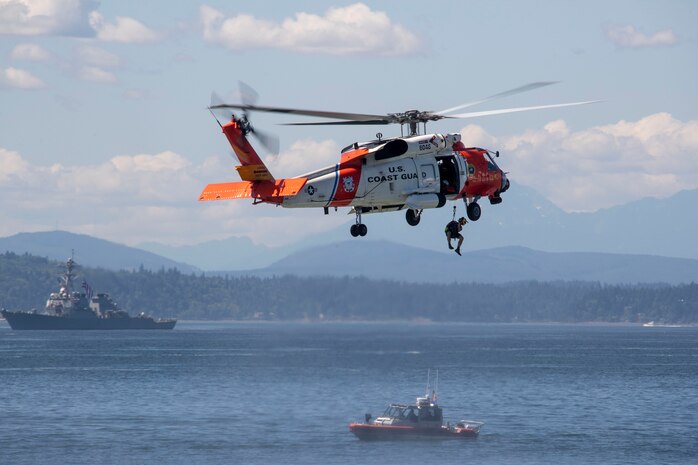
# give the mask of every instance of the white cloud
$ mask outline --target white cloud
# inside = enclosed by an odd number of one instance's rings
[[[96,7],[96,2],[89,0],[0,0],[0,34],[25,35],[55,35],[78,36],[90,36],[94,34],[89,27],[87,20],[88,13]]]
[[[121,155],[99,164],[71,166],[57,164],[46,166],[32,164],[16,152],[0,147],[0,209],[3,213],[3,220],[0,224],[0,237],[23,231],[51,230],[57,228],[93,235],[121,243],[136,244],[155,240],[171,244],[195,243],[237,235],[248,235],[263,243],[274,244],[287,243],[305,236],[310,225],[318,230],[328,229],[348,220],[342,214],[328,220],[316,211],[300,211],[293,214],[268,206],[253,206],[251,201],[198,202],[199,195],[207,183],[239,181],[232,162],[228,157],[210,158],[195,164],[180,154],[169,151],[153,154]],[[277,234],[283,228],[284,234]]]
[[[89,16],[89,23],[96,33],[99,40],[110,42],[133,43],[140,43],[156,41],[160,39],[160,35],[135,19],[127,17],[117,17],[113,23],[108,23],[102,15],[96,11],[92,11]]]
[[[208,181],[221,171],[221,165],[212,160],[195,167],[181,155],[168,151],[151,155],[118,156],[100,164],[92,165],[66,166],[56,164],[49,166],[35,165],[24,159],[16,152],[0,148],[0,209],[3,213],[3,221],[0,227],[0,233],[11,234],[23,230],[54,229],[55,222],[72,231],[89,233],[102,232],[101,237],[107,237],[122,242],[133,238],[133,242],[149,240],[143,236],[136,238],[142,230],[151,233],[158,228],[160,234],[175,236],[165,230],[172,225],[161,225],[159,221],[167,211],[169,215],[179,214],[179,226],[186,229],[188,222],[204,214],[197,202],[198,195]],[[120,231],[107,232],[113,224],[119,224]],[[117,236],[124,233],[123,239]]]
[[[39,79],[27,71],[16,68],[10,67],[4,69],[0,69],[0,87],[6,87],[22,89],[36,89],[45,87],[45,84]]]
[[[206,41],[224,46],[231,49],[264,48],[272,48],[310,53],[322,53],[338,55],[367,54],[383,56],[415,54],[421,51],[420,41],[415,35],[400,25],[393,24],[386,13],[372,10],[362,2],[343,7],[333,7],[328,9],[324,16],[304,12],[296,13],[293,18],[286,18],[279,23],[256,18],[250,15],[242,14],[227,18],[222,12],[205,5],[200,8],[200,18],[203,28],[203,36]]]
[[[50,54],[44,49],[36,44],[25,43],[23,44],[19,44],[13,48],[10,54],[10,58],[14,60],[41,61],[46,61],[50,58]]]
[[[156,155],[149,155],[145,154],[132,156],[118,156],[111,159],[111,163],[118,171],[123,173],[144,172],[161,172],[159,173],[178,171],[184,171],[190,164],[185,158],[180,155],[170,151],[166,151]]]
[[[661,46],[668,46],[678,44],[678,38],[674,32],[670,29],[662,31],[649,35],[637,30],[634,25],[626,25],[624,26],[611,26],[606,28],[606,35],[612,42],[621,47],[634,48]]]
[[[126,17],[118,17],[113,21],[109,21],[97,11],[99,3],[92,0],[0,0],[0,35],[56,36],[95,37],[100,40],[108,42],[135,43],[151,42],[161,39],[161,35],[134,18]]]
[[[7,182],[12,178],[24,176],[28,169],[28,164],[17,152],[8,150],[0,147],[0,184]]]
[[[333,165],[339,161],[340,153],[340,148],[333,140],[317,141],[309,139],[295,141],[291,146],[290,149],[275,156],[270,156],[266,157],[265,162],[274,176],[278,178],[298,176],[305,173],[322,168]]]
[[[695,155],[698,151],[698,120],[682,122],[665,113],[658,113],[634,122],[620,121],[616,123],[572,132],[563,121],[555,121],[538,130],[531,130],[522,134],[495,138],[476,126],[468,126],[462,130],[464,144],[469,145],[485,145],[502,152],[501,165],[513,180],[532,187],[562,208],[569,211],[591,211],[651,196],[658,197],[669,196],[681,190],[698,188],[698,165],[695,161]]]

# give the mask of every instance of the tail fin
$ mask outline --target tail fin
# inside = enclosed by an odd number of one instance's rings
[[[243,181],[274,181],[274,178],[247,139],[240,123],[233,119],[228,123],[222,126],[222,129],[241,164],[235,167]]]
[[[255,203],[263,202],[281,204],[285,197],[295,196],[303,188],[308,178],[275,179],[271,174],[247,139],[248,128],[246,118],[238,121],[233,118],[229,123],[221,126],[241,165],[235,167],[243,181],[212,184],[206,186],[199,197],[199,201],[225,200],[229,199],[250,198],[254,199]]]

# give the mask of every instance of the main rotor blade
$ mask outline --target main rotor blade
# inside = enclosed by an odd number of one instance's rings
[[[232,112],[224,108],[218,108],[219,105],[223,104],[223,102],[219,95],[215,92],[212,92],[211,97],[211,103],[208,108],[211,113],[217,121],[219,125],[221,125],[220,120],[227,122],[232,117]]]
[[[306,122],[284,123],[282,125],[302,126],[319,125],[386,125],[395,122],[387,119],[371,120],[364,120],[358,121],[354,120],[336,121],[312,122]]]
[[[363,114],[354,113],[336,112],[312,110],[288,108],[260,106],[241,104],[218,104],[210,106],[212,109],[227,108],[267,112],[320,117],[339,119],[344,119],[354,121],[367,121],[379,119],[389,121],[389,117],[385,115]]]
[[[450,108],[436,112],[436,114],[442,115],[446,113],[473,106],[489,101],[520,93],[521,93],[557,83],[559,81],[545,81],[541,82],[534,82],[512,89],[475,101],[470,102]]]
[[[527,107],[521,107],[486,111],[476,112],[471,112],[452,115],[449,115],[450,118],[458,118],[460,119],[494,115],[527,111],[552,108],[556,108],[589,104],[601,102],[601,100],[595,100],[593,101],[589,101],[569,103],[547,105]]]

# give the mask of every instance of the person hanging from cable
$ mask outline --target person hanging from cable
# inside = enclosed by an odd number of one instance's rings
[[[455,252],[459,255],[461,255],[461,246],[464,239],[460,232],[465,224],[467,224],[467,220],[463,217],[461,217],[456,221],[455,219],[451,221],[446,225],[445,232],[448,244],[449,249],[453,250],[454,249],[450,241],[457,239],[458,241],[457,247],[455,248]],[[454,219],[455,217],[455,207],[454,209]]]

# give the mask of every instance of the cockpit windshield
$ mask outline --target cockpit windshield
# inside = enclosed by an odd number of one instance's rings
[[[488,151],[485,151],[485,155],[487,156],[488,162],[488,171],[492,172],[493,171],[501,171],[500,169]]]
[[[365,148],[370,149],[386,143],[393,139],[377,139],[366,142],[355,142],[347,146],[341,150],[342,155],[347,152],[361,148]]]

